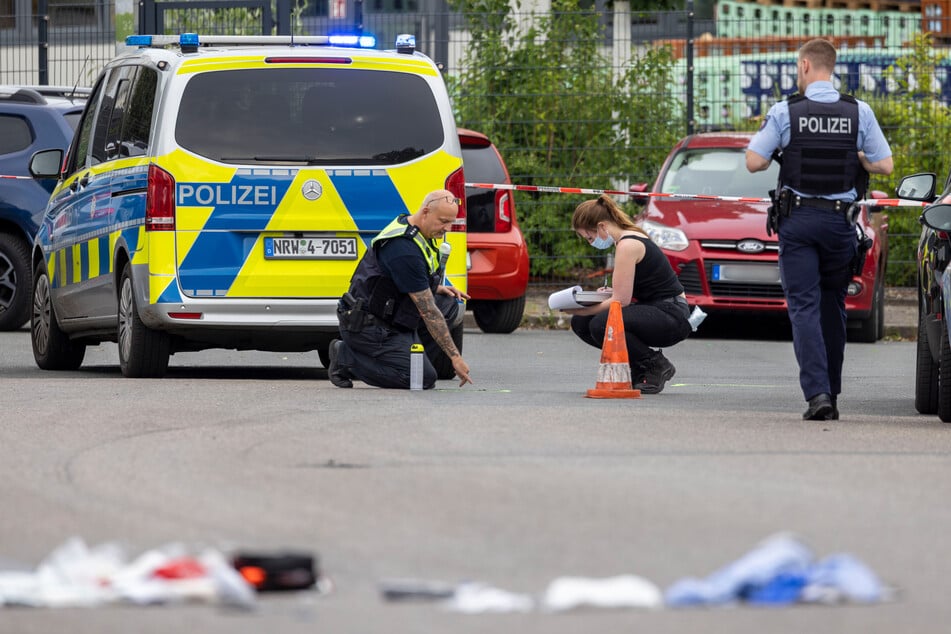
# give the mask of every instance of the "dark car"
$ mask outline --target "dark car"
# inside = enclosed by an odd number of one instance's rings
[[[523,317],[529,273],[529,257],[527,245],[518,226],[512,190],[467,187],[466,192],[467,222],[467,249],[469,258],[468,293],[471,299],[466,303],[481,330],[488,333],[510,333],[520,325]],[[467,183],[510,184],[509,174],[502,158],[496,147],[486,135],[459,127],[458,132],[463,155],[464,171]]]
[[[688,301],[709,314],[786,313],[786,304],[778,267],[779,237],[766,233],[766,202],[761,202],[776,185],[779,166],[775,161],[763,172],[749,173],[745,166],[745,151],[752,133],[723,132],[696,134],[682,139],[668,155],[650,192],[654,193],[636,219],[666,254],[686,290]],[[862,205],[857,222],[873,242],[861,273],[849,283],[846,301],[850,340],[873,342],[884,336],[884,291],[888,249],[886,215]],[[709,195],[710,199],[677,198],[677,195]],[[632,185],[632,192],[648,192],[648,185]],[[885,198],[885,192],[871,192],[872,197]]]
[[[34,179],[28,169],[32,156],[40,150],[67,149],[90,90],[42,86],[0,86],[0,331],[20,328],[29,318],[32,279],[30,253],[33,239],[55,183],[56,179]]]
[[[917,335],[915,407],[921,414],[937,414],[942,422],[951,422],[951,347],[947,316],[951,307],[951,234],[951,174],[946,182],[942,194],[935,196],[937,181],[935,174],[925,173],[904,177],[896,190],[899,198],[937,204],[926,207],[921,216],[922,230],[918,244],[917,261],[918,328]]]

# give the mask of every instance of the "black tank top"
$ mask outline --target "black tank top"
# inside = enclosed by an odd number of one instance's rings
[[[638,240],[644,244],[646,251],[645,255],[641,262],[637,263],[633,291],[633,298],[639,302],[649,302],[662,300],[679,295],[684,292],[684,288],[665,255],[649,237],[637,235],[625,235],[618,240],[633,239]]]

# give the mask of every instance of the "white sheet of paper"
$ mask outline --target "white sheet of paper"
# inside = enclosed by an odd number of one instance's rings
[[[562,310],[580,308],[590,305],[596,304],[610,298],[613,294],[609,291],[584,291],[580,285],[576,285],[551,294],[549,298],[549,308],[553,310]]]
[[[553,310],[564,310],[584,307],[575,300],[575,292],[583,290],[579,284],[556,292],[551,294],[549,298],[549,308]]]

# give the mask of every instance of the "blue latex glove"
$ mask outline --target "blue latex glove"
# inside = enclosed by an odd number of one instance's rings
[[[873,571],[862,562],[850,554],[835,554],[827,557],[811,567],[808,572],[802,600],[810,602],[833,602],[846,600],[856,602],[871,603],[883,600],[884,590],[880,581]]]
[[[811,550],[789,534],[777,534],[763,541],[754,549],[736,561],[716,571],[705,579],[687,578],[676,582],[666,590],[665,599],[667,605],[674,607],[693,605],[709,605],[724,604],[740,600],[744,593],[749,593],[752,589],[765,586],[780,574],[804,576],[813,558]]]

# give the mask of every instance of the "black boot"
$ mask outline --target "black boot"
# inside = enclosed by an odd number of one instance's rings
[[[832,399],[828,393],[821,393],[809,399],[807,409],[803,414],[803,420],[827,420],[834,411],[837,415]]]
[[[644,394],[657,394],[663,390],[666,382],[670,380],[675,374],[676,370],[672,363],[658,350],[651,353],[636,370],[636,377],[633,387],[640,390]]]

